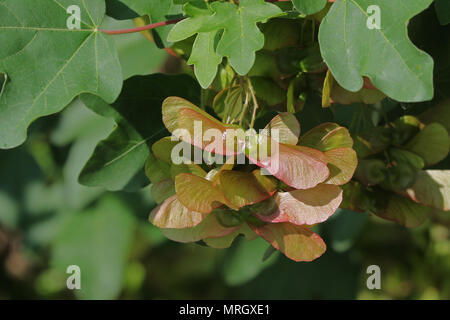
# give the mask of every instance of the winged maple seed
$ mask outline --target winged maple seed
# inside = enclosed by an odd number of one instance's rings
[[[356,152],[352,149],[353,141],[347,129],[332,123],[325,123],[300,136],[300,124],[292,113],[280,113],[253,139],[248,139],[248,135],[233,134],[233,130],[243,130],[237,126],[222,123],[188,101],[178,97],[168,97],[162,105],[164,125],[174,136],[161,139],[152,146],[152,154],[147,163],[147,172],[152,183],[152,194],[159,204],[150,215],[150,221],[172,240],[183,242],[203,241],[213,247],[228,247],[235,237],[242,233],[248,239],[260,236],[291,259],[297,261],[311,261],[324,254],[326,247],[319,235],[311,231],[311,226],[326,221],[339,207],[342,201],[342,190],[340,186],[349,182],[357,166]],[[226,141],[229,136],[237,137],[237,147]],[[198,162],[195,158],[221,160]],[[271,152],[261,155],[258,151],[263,149]],[[242,158],[246,159],[245,164],[238,161]],[[215,130],[217,134],[209,134],[210,130]]]

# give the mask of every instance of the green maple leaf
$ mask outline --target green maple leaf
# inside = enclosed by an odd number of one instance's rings
[[[58,112],[73,100],[79,93],[88,92],[98,95],[107,102],[113,102],[120,92],[122,84],[122,72],[116,51],[111,40],[96,29],[104,17],[105,7],[104,0],[20,0],[0,0],[0,71],[7,75],[8,80],[5,84],[0,99],[0,148],[10,148],[19,145],[26,139],[27,128],[31,122],[40,117]],[[66,21],[70,16],[65,10],[72,5],[77,5],[81,10],[81,30],[68,30]]]
[[[327,2],[327,0],[292,0],[294,7],[301,13],[309,15],[318,12],[324,8]]]
[[[184,15],[188,16],[187,18],[177,23],[170,32],[168,36],[168,41],[173,42],[177,42],[188,38],[196,34],[199,30],[202,25],[208,18],[212,16],[213,12],[208,4],[203,0],[192,0],[183,6]]]
[[[186,0],[119,0],[125,4],[131,9],[141,15],[148,15],[150,19],[150,23],[156,23],[172,19],[177,16],[181,14],[181,4],[186,2]],[[167,41],[167,36],[173,26],[167,26],[161,27],[156,30],[152,30],[152,34],[153,34],[156,42],[159,47],[166,47],[170,45]]]
[[[401,0],[336,0],[326,17],[322,22],[319,33],[319,41],[322,55],[339,84],[346,89],[353,92],[359,91],[363,85],[363,76],[369,77],[375,86],[390,97],[398,101],[411,102],[430,100],[433,96],[433,60],[429,55],[415,47],[408,38],[407,29],[407,22],[430,5],[433,0],[409,0],[407,5]],[[381,28],[368,29],[367,24],[369,17],[367,10],[370,5],[376,5],[380,8]]]
[[[218,41],[220,38],[220,33],[217,29],[212,31],[200,33],[197,36],[192,48],[191,56],[187,63],[194,66],[194,72],[200,84],[203,88],[207,88],[213,81],[217,73],[218,66],[222,61],[222,56],[218,54],[216,50]],[[168,41],[174,42],[183,40],[196,34],[202,25],[213,13],[208,4],[203,0],[192,0],[183,7],[184,14],[189,17],[177,23],[168,35]]]
[[[257,25],[257,24],[282,13],[281,9],[274,5],[261,0],[241,0],[238,6],[232,3],[224,2],[215,2],[211,4],[211,9],[215,12],[202,25],[198,32],[210,32],[216,30],[225,30],[217,46],[217,54],[228,57],[230,64],[238,74],[243,75],[247,74],[253,65],[255,60],[255,52],[263,48],[264,44],[264,37]]]
[[[201,86],[206,89],[213,82],[218,70],[218,66],[224,58],[216,52],[217,44],[220,38],[220,31],[210,31],[212,32],[199,33],[193,45],[191,55],[187,63],[189,65],[194,65],[194,72]]]

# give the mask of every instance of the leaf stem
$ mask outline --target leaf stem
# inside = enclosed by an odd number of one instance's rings
[[[184,19],[180,18],[178,19],[169,20],[165,21],[151,24],[143,26],[128,29],[114,30],[105,30],[101,29],[100,31],[101,31],[106,34],[113,35],[125,34],[132,33],[140,32],[142,31],[154,29],[159,27],[174,24]]]

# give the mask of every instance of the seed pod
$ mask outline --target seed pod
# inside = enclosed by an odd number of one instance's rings
[[[315,46],[308,48],[306,53],[306,57],[301,60],[300,61],[298,65],[301,72],[318,72],[326,70],[326,65],[321,55],[319,46],[315,44]]]
[[[273,214],[277,209],[278,205],[276,201],[276,197],[274,196],[262,202],[253,205],[249,208],[252,213],[263,216],[269,216]]]
[[[419,120],[413,116],[407,115],[401,117],[391,124],[394,128],[392,136],[392,143],[397,146],[401,146],[412,137],[420,131],[423,126]]]
[[[399,165],[409,165],[414,168],[418,170],[420,170],[424,168],[425,164],[424,159],[412,152],[405,150],[396,148],[392,148],[388,151],[392,159],[396,161]]]
[[[410,151],[418,155],[424,159],[427,166],[435,164],[446,158],[449,153],[450,147],[450,137],[445,127],[438,123],[433,123],[426,126],[423,130],[418,133],[406,144],[405,148]]]
[[[392,167],[388,169],[387,178],[382,185],[385,189],[396,191],[401,191],[406,189],[414,184],[415,178],[417,174],[417,170],[416,170],[409,165],[403,165],[399,165]]]
[[[392,129],[383,127],[377,127],[367,132],[354,136],[354,149],[357,153],[359,158],[365,158],[371,155],[376,154],[388,148],[391,142]]]
[[[227,88],[219,92],[215,97],[213,101],[213,108],[215,112],[220,118],[225,119],[229,118],[233,119],[237,118],[242,111],[244,103],[243,99],[244,95],[244,89],[240,86],[235,86],[232,88]]]
[[[358,165],[355,175],[359,181],[360,181],[364,184],[369,185],[375,185],[380,183],[384,181],[387,177],[386,172],[386,167],[385,163],[381,160],[377,159],[367,159],[365,160],[361,160]]]

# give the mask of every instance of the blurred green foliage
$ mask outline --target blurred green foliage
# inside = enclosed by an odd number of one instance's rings
[[[218,299],[222,298],[273,299],[379,299],[450,299],[450,218],[448,214],[436,212],[431,220],[418,229],[408,229],[366,214],[340,210],[317,230],[329,246],[324,256],[312,263],[294,263],[278,253],[267,256],[268,244],[259,238],[249,242],[239,239],[227,250],[218,250],[197,244],[179,244],[168,241],[147,221],[149,212],[155,206],[148,187],[137,193],[112,192],[80,185],[77,180],[80,172],[99,140],[104,139],[114,128],[114,122],[93,112],[76,99],[63,113],[42,119],[32,125],[28,142],[17,149],[0,152],[0,299],[34,298],[45,299]],[[124,80],[135,74],[149,74],[160,70],[162,65],[167,62],[167,55],[139,34],[115,37],[124,71]],[[355,113],[363,121],[356,121],[362,131],[380,122],[380,113],[360,106],[338,109],[335,115],[343,125],[352,126]],[[306,101],[302,121],[302,130],[329,119],[331,111],[312,112],[310,107],[318,102]],[[382,290],[370,290],[366,288],[367,267],[374,264],[381,267]],[[80,265],[82,289],[71,291],[66,288],[68,265]],[[109,19],[105,22],[110,30],[129,27],[130,22]],[[391,101],[387,100],[383,110],[389,112]]]

